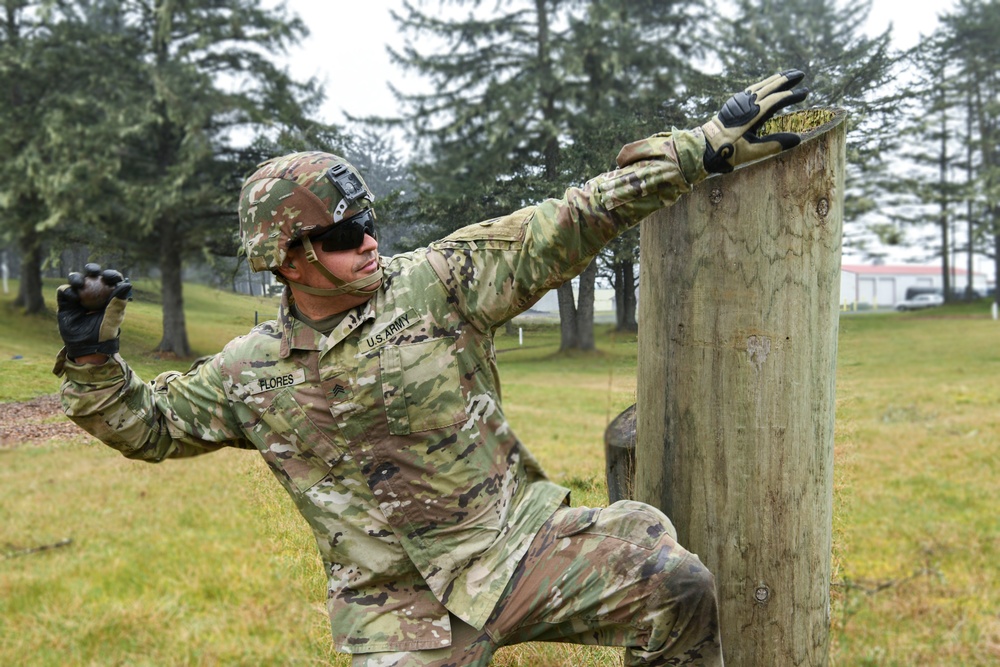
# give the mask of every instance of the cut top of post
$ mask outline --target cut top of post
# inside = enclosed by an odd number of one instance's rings
[[[801,135],[803,143],[808,141],[835,127],[846,118],[846,110],[839,108],[813,108],[796,111],[773,117],[764,123],[759,133],[761,137],[781,132],[793,132]]]

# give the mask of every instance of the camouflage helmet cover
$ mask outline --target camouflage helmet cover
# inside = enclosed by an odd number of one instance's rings
[[[370,207],[374,197],[355,168],[342,158],[329,153],[312,151],[295,153],[266,161],[244,182],[239,202],[240,242],[253,272],[277,269],[284,262],[289,246],[303,236],[351,217]],[[347,197],[329,175],[331,170],[340,174],[348,192]],[[361,189],[351,196],[350,189],[359,185]]]

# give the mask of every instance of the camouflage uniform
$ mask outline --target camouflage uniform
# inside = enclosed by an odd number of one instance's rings
[[[261,324],[185,374],[168,371],[145,385],[117,354],[103,366],[78,365],[61,355],[56,371],[64,375],[61,400],[72,420],[129,458],[151,461],[195,455],[229,446],[258,449],[314,531],[329,579],[328,605],[335,643],[340,650],[360,654],[451,648],[454,622],[466,636],[485,629],[490,642],[599,636],[638,647],[653,643],[666,655],[683,654],[669,663],[656,652],[637,652],[634,660],[665,664],[719,664],[711,578],[690,554],[677,546],[666,518],[645,506],[614,506],[601,512],[566,508],[568,490],[550,482],[504,418],[492,334],[497,326],[531,306],[546,291],[575,276],[607,242],[654,211],[669,204],[706,176],[702,133],[674,131],[629,144],[617,157],[620,168],[567,191],[564,197],[465,228],[426,248],[392,257],[384,265],[384,282],[368,302],[350,311],[326,336],[293,317],[287,288],[276,320]],[[546,606],[572,578],[578,587],[576,610],[591,620],[602,614],[643,637],[594,633],[573,612],[558,629],[544,618],[565,613]],[[639,544],[642,560],[613,566],[616,547],[600,558],[602,536],[619,533],[621,543]],[[674,603],[685,596],[670,586],[653,583],[657,577],[682,583],[697,575],[696,615]],[[569,546],[586,568],[576,573],[531,563],[555,562]],[[659,598],[675,619],[666,625],[634,620],[652,613],[651,598]],[[630,610],[629,620],[616,619],[614,604]],[[535,634],[517,634],[537,621]],[[636,593],[635,584],[648,579],[649,585]],[[699,654],[696,645],[717,647]]]

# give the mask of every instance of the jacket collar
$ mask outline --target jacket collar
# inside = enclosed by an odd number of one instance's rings
[[[282,294],[278,317],[282,332],[281,344],[279,354],[281,358],[287,358],[293,350],[326,351],[343,341],[348,335],[367,321],[375,318],[377,302],[381,290],[377,290],[370,300],[346,312],[342,320],[327,337],[291,315],[293,301],[290,289],[286,286]]]

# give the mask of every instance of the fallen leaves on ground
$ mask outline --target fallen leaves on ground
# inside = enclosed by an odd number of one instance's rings
[[[0,448],[12,448],[22,445],[44,442],[54,439],[71,439],[90,438],[87,434],[63,414],[58,395],[52,394],[24,402],[16,402],[0,403]]]

